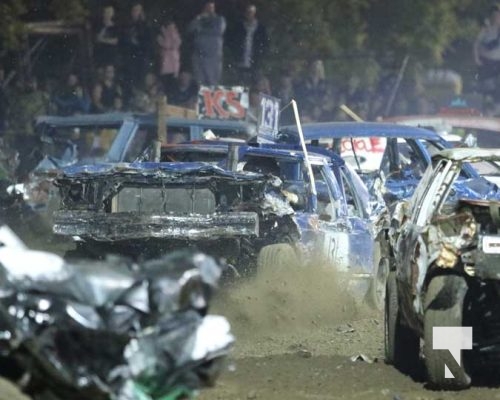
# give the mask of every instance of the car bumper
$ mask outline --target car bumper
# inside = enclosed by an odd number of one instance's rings
[[[59,211],[54,213],[54,225],[53,230],[55,234],[67,236],[76,236],[86,239],[91,239],[99,241],[112,241],[154,238],[184,240],[212,240],[220,238],[259,236],[259,221],[257,213],[251,212],[235,212],[204,215],[193,214],[187,215],[153,214],[130,212],[109,213],[85,211]]]

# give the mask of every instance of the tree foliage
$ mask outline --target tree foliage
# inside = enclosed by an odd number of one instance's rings
[[[423,66],[439,66],[448,54],[459,48],[470,53],[471,44],[491,4],[490,0],[317,0],[313,1],[295,0],[255,0],[259,17],[268,27],[272,41],[269,62],[272,68],[279,65],[281,70],[291,68],[302,60],[324,59],[341,79],[354,74],[364,77],[368,83],[376,80],[382,69],[399,65],[406,54]],[[104,3],[100,0],[2,0],[0,4],[0,39],[4,49],[15,49],[20,47],[24,22],[41,15],[46,19],[61,19],[72,22],[79,22],[90,16],[97,17]],[[187,23],[202,9],[199,0],[143,0],[146,12],[153,24],[157,25],[166,18],[175,18],[182,33]],[[220,0],[217,4],[219,12],[226,16],[229,23],[240,17],[247,1],[241,0]],[[118,18],[127,19],[131,1],[115,1]]]
[[[472,41],[489,4],[486,0],[442,0],[438,1],[418,0],[317,0],[311,3],[299,0],[282,0],[260,3],[261,15],[272,28],[273,37],[277,39],[274,44],[276,54],[280,57],[329,58],[337,56],[341,53],[370,52],[378,56],[397,55],[402,56],[408,54],[413,55],[427,63],[440,63],[446,51],[456,40],[467,37]]]
[[[0,25],[0,37],[3,49],[12,49],[17,48],[20,44],[20,36],[23,30],[23,22],[20,17],[27,11],[26,6],[24,1],[11,0],[0,2],[0,21],[3,21]]]

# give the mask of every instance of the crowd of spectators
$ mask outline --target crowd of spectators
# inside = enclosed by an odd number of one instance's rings
[[[224,50],[228,45],[243,79],[237,84],[250,85],[256,82],[258,67],[270,46],[266,28],[256,18],[257,8],[251,4],[245,9],[241,20],[232,21],[230,34],[232,38],[225,43],[226,33],[226,18],[218,14],[213,0],[204,1],[199,14],[188,25],[182,37],[175,21],[168,18],[158,22],[160,26],[155,28],[151,22],[156,19],[148,19],[142,3],[138,1],[131,3],[127,20],[120,24],[115,21],[116,10],[113,5],[105,4],[96,20],[92,25],[92,53],[94,78],[92,83],[84,85],[77,71],[72,72],[54,84],[39,85],[36,78],[21,79],[7,88],[3,85],[4,71],[0,64],[0,133],[21,131],[29,135],[33,132],[32,121],[35,116],[48,113],[66,116],[78,114],[128,111],[145,112],[154,112],[158,96],[163,94],[167,96],[169,104],[192,108],[196,105],[200,85],[218,85],[226,83],[222,78],[224,63]],[[192,53],[189,62],[181,63],[181,46],[186,42],[190,44]]]
[[[92,25],[93,81],[84,83],[77,72],[71,72],[54,84],[39,84],[35,78],[19,80],[7,88],[3,85],[5,72],[0,65],[0,133],[21,131],[28,135],[33,132],[32,120],[36,115],[46,114],[69,115],[126,111],[143,112],[155,112],[158,95],[166,95],[169,104],[192,108],[196,107],[200,85],[234,85],[250,87],[248,116],[254,119],[258,113],[260,92],[280,98],[283,108],[294,98],[300,99],[300,108],[304,121],[321,121],[341,118],[337,107],[344,102],[356,108],[361,115],[372,119],[383,112],[393,81],[375,88],[359,85],[354,77],[341,88],[335,87],[325,74],[325,65],[321,59],[312,60],[297,73],[287,61],[282,71],[272,83],[266,72],[271,39],[265,25],[259,20],[257,7],[250,2],[239,16],[224,17],[218,13],[214,0],[208,0],[201,3],[200,12],[180,32],[174,20],[169,18],[159,20],[149,17],[140,1],[133,2],[125,13],[128,17],[121,24],[115,21],[116,9],[111,5],[104,5]],[[494,7],[474,46],[474,57],[478,67],[481,90],[500,105],[500,85],[496,82],[500,74],[500,8]],[[291,109],[282,112],[282,123],[293,122]],[[189,57],[183,56],[188,49]],[[397,106],[405,103],[401,100]]]

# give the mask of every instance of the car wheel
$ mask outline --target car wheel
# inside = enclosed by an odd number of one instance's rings
[[[257,261],[257,266],[258,270],[279,270],[298,267],[298,256],[294,249],[291,245],[284,243],[274,244],[265,246],[260,250]]]
[[[391,271],[387,279],[385,301],[385,322],[384,326],[385,350],[385,361],[389,364],[393,364],[396,368],[405,373],[410,373],[415,372],[419,364],[420,341],[418,335],[408,327],[401,323],[401,315],[399,309],[399,304],[395,271]]]
[[[387,275],[389,270],[389,261],[385,258],[381,258],[380,244],[375,242],[374,258],[374,264],[373,275],[371,279],[369,289],[367,295],[367,303],[373,308],[379,311],[383,309],[386,290]]]
[[[458,327],[462,326],[464,301],[467,291],[467,284],[464,278],[453,275],[447,275],[434,277],[429,284],[425,297],[424,320],[424,348],[425,364],[430,385],[440,389],[463,389],[468,387],[472,381],[465,368],[463,357],[461,357],[461,366],[457,363],[449,351],[433,349],[433,327]],[[455,378],[445,378],[445,364],[448,368]]]

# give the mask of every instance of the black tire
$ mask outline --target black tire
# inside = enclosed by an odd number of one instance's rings
[[[274,244],[263,247],[260,251],[257,260],[257,265],[258,271],[267,270],[271,270],[280,271],[280,270],[298,267],[298,256],[294,249],[291,245],[284,243]]]
[[[424,320],[424,349],[425,363],[429,385],[434,388],[455,390],[464,389],[470,386],[471,377],[467,374],[463,356],[461,359],[461,366],[458,366],[453,357],[448,351],[442,350],[433,350],[433,327],[451,327],[455,326],[459,327],[463,325],[463,315],[464,301],[467,291],[467,283],[463,277],[453,275],[435,276],[429,284],[425,297]],[[445,363],[453,375],[455,378],[445,378]]]
[[[401,323],[401,314],[399,310],[399,304],[395,271],[391,271],[388,276],[387,280],[385,302],[384,335],[385,343],[385,362],[393,365],[402,372],[409,374],[417,372],[419,364],[420,342],[419,336],[412,330]]]
[[[380,244],[376,241],[373,257],[374,264],[373,275],[370,281],[370,285],[367,293],[366,300],[369,306],[376,310],[381,311],[384,307],[384,302],[385,298],[387,277],[389,270],[389,263],[386,257],[381,258],[381,253]]]

